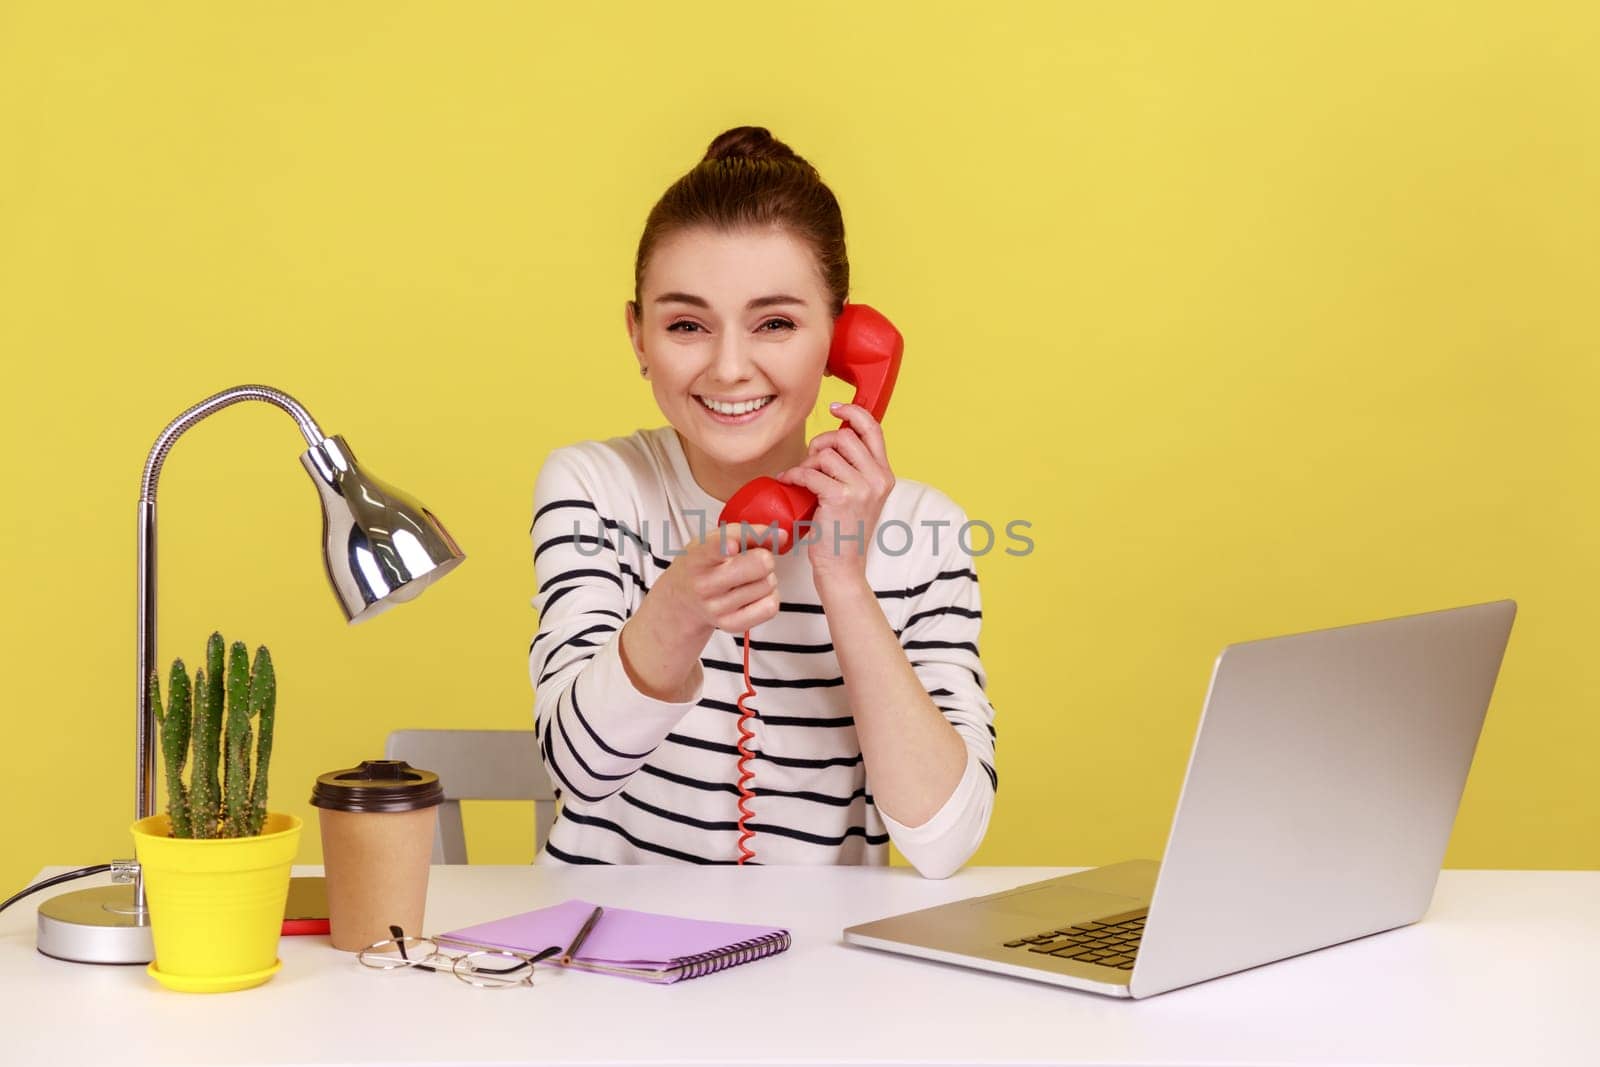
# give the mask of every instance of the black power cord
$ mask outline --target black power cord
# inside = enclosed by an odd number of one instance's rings
[[[44,880],[28,887],[10,897],[0,904],[0,911],[4,911],[8,907],[27,896],[39,891],[73,880],[108,872],[126,870],[130,865],[125,862],[100,864],[64,873]]]

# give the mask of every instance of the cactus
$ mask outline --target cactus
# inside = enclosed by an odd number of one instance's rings
[[[169,683],[169,706],[164,712],[161,705],[157,672],[152,671],[149,686],[149,700],[158,724],[168,784],[168,814],[173,837],[193,837],[188,794],[181,778],[188,749],[192,715],[191,689],[187,672],[181,660],[173,662]]]
[[[200,838],[215,837],[220,798],[217,776],[220,707],[211,703],[212,686],[205,670],[197,671],[195,687],[196,706],[191,738],[193,758],[189,795],[194,836]]]
[[[244,643],[235,641],[230,649],[227,685],[227,707],[224,742],[225,748],[223,837],[245,836],[250,793],[250,770],[249,759],[251,744],[250,672],[248,651]]]
[[[268,772],[272,747],[275,716],[275,677],[269,652],[264,645],[257,649],[250,685],[250,714],[257,718],[258,728],[256,763],[249,804],[247,832],[251,835],[258,835],[264,825],[268,784]]]
[[[259,835],[265,823],[268,775],[275,717],[275,674],[267,647],[258,647],[253,669],[245,645],[238,641],[230,648],[225,670],[223,653],[226,645],[220,633],[212,633],[206,649],[206,668],[196,672],[193,688],[181,659],[173,662],[166,710],[160,705],[158,679],[153,671],[150,681],[150,703],[159,724],[167,779],[169,814],[174,837],[220,838]],[[260,725],[252,783],[251,719],[258,717]],[[186,788],[182,778],[187,750],[192,750],[190,780]]]
[[[196,710],[192,744],[194,757],[190,792],[192,813],[197,837],[216,837],[221,804],[219,773],[222,755],[220,746],[223,709],[224,655],[225,643],[220,633],[213,632],[208,641],[206,652],[206,669],[196,674]]]

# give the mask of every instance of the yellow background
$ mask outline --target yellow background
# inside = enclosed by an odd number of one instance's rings
[[[650,204],[729,125],[763,123],[819,166],[845,206],[856,298],[886,310],[908,336],[907,362],[887,427],[896,472],[940,485],[977,518],[1031,521],[1035,553],[979,560],[1002,788],[979,864],[1087,864],[1160,854],[1214,656],[1228,642],[1510,596],[1522,605],[1447,859],[1450,866],[1600,867],[1596,637],[1600,243],[1600,23],[1589,4],[965,4],[75,3],[0,3],[0,347],[5,369],[5,799],[14,829],[0,858],[0,886],[13,887],[44,864],[100,862],[131,847],[136,487],[147,450],[167,419],[218,388],[256,380],[286,389],[377,473],[427,500],[469,553],[466,565],[419,600],[358,628],[344,625],[319,564],[319,515],[291,421],[260,404],[224,412],[180,441],[162,481],[161,660],[198,658],[209,630],[272,647],[281,680],[272,805],[304,816],[313,775],[375,755],[394,726],[529,727],[530,488],[550,448],[662,421],[634,368],[621,322],[637,238]],[[476,859],[519,863],[532,855],[526,809],[469,811]]]

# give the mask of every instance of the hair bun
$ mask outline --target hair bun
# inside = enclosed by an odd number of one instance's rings
[[[765,159],[790,160],[805,163],[787,144],[774,138],[767,128],[758,126],[742,126],[730,129],[717,136],[706,151],[704,161],[717,161],[731,159]]]

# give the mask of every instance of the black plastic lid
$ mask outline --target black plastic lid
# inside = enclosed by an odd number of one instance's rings
[[[310,803],[316,807],[338,811],[372,813],[406,812],[439,805],[445,797],[437,775],[432,772],[413,768],[404,761],[374,760],[363,762],[359,767],[325,773],[319,776],[314,787]]]

